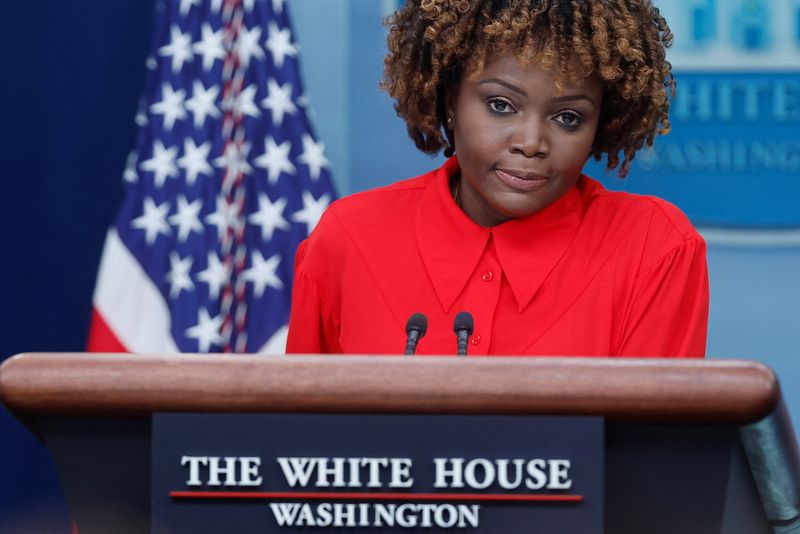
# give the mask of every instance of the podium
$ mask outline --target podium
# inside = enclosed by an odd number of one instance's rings
[[[747,534],[800,532],[800,455],[774,373],[762,364],[740,360],[699,360],[582,358],[337,356],[163,355],[33,353],[14,356],[0,366],[0,399],[50,450],[74,519],[81,534],[150,532],[150,501],[151,415],[156,413],[431,414],[602,416],[605,422],[605,532],[616,534],[702,533]]]

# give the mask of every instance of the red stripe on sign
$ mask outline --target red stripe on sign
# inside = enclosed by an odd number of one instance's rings
[[[277,500],[288,499],[311,500],[396,500],[409,501],[413,500],[426,501],[478,501],[523,502],[583,502],[583,495],[527,494],[468,494],[420,493],[367,493],[345,492],[257,492],[171,491],[170,496],[176,499],[271,499]]]

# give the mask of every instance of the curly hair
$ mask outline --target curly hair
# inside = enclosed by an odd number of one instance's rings
[[[534,62],[554,71],[559,87],[596,73],[602,82],[604,94],[599,124],[590,155],[599,161],[606,154],[608,171],[618,168],[619,177],[626,176],[637,151],[645,144],[652,146],[656,134],[666,134],[670,129],[668,114],[671,96],[676,92],[670,63],[665,58],[665,48],[672,44],[673,36],[665,20],[649,0],[408,0],[402,8],[385,20],[389,27],[388,48],[382,86],[394,100],[397,113],[406,121],[409,135],[421,151],[433,154],[444,148],[447,156],[453,153],[452,135],[445,123],[445,95],[464,77],[474,77],[482,71],[492,53],[512,50],[523,64]]]

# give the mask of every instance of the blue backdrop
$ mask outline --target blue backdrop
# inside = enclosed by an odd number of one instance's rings
[[[749,1],[760,18],[745,19],[735,13],[740,1],[665,0],[677,39],[674,58],[685,100],[675,100],[675,131],[648,157],[642,156],[629,180],[604,179],[612,187],[659,194],[678,204],[700,225],[708,241],[712,298],[708,355],[760,359],[778,371],[797,427],[800,417],[800,218],[800,0],[783,0],[770,3]],[[5,69],[0,94],[5,112],[0,127],[0,235],[4,252],[0,261],[0,360],[22,351],[80,351],[84,347],[94,281],[106,228],[115,216],[121,197],[121,177],[135,131],[133,119],[144,84],[145,62],[154,26],[154,1],[0,0],[0,64]],[[440,159],[417,153],[378,84],[384,52],[384,32],[379,20],[397,6],[397,0],[290,0],[315,126],[326,147],[341,195],[412,176],[438,165]],[[42,446],[5,411],[0,410],[0,533],[69,532],[69,518],[50,462]],[[601,178],[602,169],[591,165],[591,172]]]

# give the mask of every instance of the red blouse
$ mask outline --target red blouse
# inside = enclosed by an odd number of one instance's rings
[[[489,228],[478,226],[454,204],[448,185],[450,177],[459,172],[457,160],[453,157],[440,168],[416,178],[344,198],[331,205],[310,237],[298,247],[287,351],[293,353],[402,354],[405,344],[405,323],[417,311],[428,317],[428,331],[418,344],[417,354],[456,354],[453,318],[462,309],[473,314],[475,326],[469,345],[469,355],[659,356],[702,357],[705,351],[708,305],[708,287],[704,240],[676,207],[658,198],[606,191],[599,183],[583,175],[566,195],[540,213]]]

